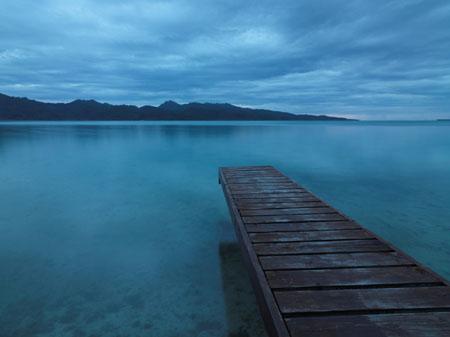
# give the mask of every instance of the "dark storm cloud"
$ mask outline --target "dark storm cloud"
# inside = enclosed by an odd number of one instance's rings
[[[351,1],[316,0],[312,1],[141,1],[17,1],[7,0],[2,2],[0,17],[0,92],[50,101],[66,101],[77,98],[90,98],[115,103],[160,104],[163,100],[229,102],[247,106],[271,108],[299,113],[330,113],[376,119],[431,118],[450,115],[450,3],[446,1],[373,1],[369,0]]]

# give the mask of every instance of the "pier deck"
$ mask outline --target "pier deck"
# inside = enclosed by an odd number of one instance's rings
[[[450,337],[450,286],[445,280],[327,204],[269,165],[252,167],[224,168],[219,169],[219,177],[256,295],[262,316],[270,337],[436,337]]]

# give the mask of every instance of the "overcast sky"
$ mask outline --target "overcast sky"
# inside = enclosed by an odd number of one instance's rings
[[[68,101],[79,98],[95,99],[103,102],[158,105],[169,98],[181,102],[227,102],[244,106],[268,108],[298,113],[323,113],[371,119],[426,119],[450,116],[450,1],[419,0],[360,0],[226,1],[218,0],[132,1],[2,0],[0,15],[0,93],[48,101]]]

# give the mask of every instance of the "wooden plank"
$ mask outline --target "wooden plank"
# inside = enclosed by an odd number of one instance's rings
[[[244,208],[250,205],[254,205],[266,203],[299,203],[309,201],[321,201],[309,193],[303,193],[295,196],[296,197],[291,197],[281,196],[273,198],[268,197],[264,198],[244,198],[235,196],[234,199],[235,204],[239,207],[243,207]]]
[[[226,172],[222,171],[222,174],[227,178],[227,182],[229,182],[228,178],[229,179],[230,179],[234,178],[231,176],[235,175],[238,175],[242,173],[246,174],[245,173],[247,172],[239,171],[232,172],[230,171]],[[292,180],[282,174],[278,171],[273,171],[267,170],[262,172],[266,173],[270,173],[275,174],[279,177],[281,177],[290,181],[292,181]],[[248,175],[244,178],[249,179],[257,179],[261,178],[261,175],[259,174],[250,174],[252,175]]]
[[[248,166],[244,167],[240,166],[242,167],[232,168],[222,168],[222,172],[226,175],[230,174],[241,173],[251,172],[255,175],[259,173],[260,172],[265,172],[269,171],[270,172],[274,172],[278,174],[280,174],[280,172],[275,169],[271,166]]]
[[[355,239],[362,239],[375,238],[366,231],[361,229],[355,229],[357,230],[319,231],[288,232],[255,233],[251,233],[249,234],[251,241],[255,243],[268,242],[290,242],[313,241],[329,241]]]
[[[239,190],[231,191],[232,196],[240,197],[242,195],[246,195],[247,198],[249,194],[255,197],[261,198],[266,195],[275,193],[279,195],[280,194],[289,194],[306,193],[303,189],[295,188],[290,188],[285,189],[263,189],[259,190],[255,189]]]
[[[281,209],[275,208],[277,209],[259,210],[249,210],[241,209],[239,213],[243,216],[266,216],[287,215],[291,215],[314,214],[327,214],[336,213],[335,210],[329,207],[325,206],[326,207],[303,207],[293,208]]]
[[[355,311],[363,313],[373,311],[380,312],[388,310],[393,311],[409,310],[414,309],[450,309],[450,287],[443,286],[439,287],[390,288],[382,289],[358,289],[328,290],[280,291],[274,291],[277,302],[282,313],[286,314],[334,313]]]
[[[228,178],[227,181],[230,184],[247,184],[258,183],[262,184],[269,183],[288,183],[293,182],[289,179],[284,177],[247,177],[243,178]]]
[[[322,270],[303,270],[267,271],[266,276],[272,289],[283,288],[306,288],[323,287],[378,286],[405,285],[437,283],[443,285],[437,278],[417,267],[412,266],[406,267],[385,267],[363,268],[328,269]]]
[[[237,180],[238,182],[227,181],[230,189],[233,189],[243,187],[256,187],[259,185],[287,185],[296,187],[300,187],[298,184],[282,176],[273,176],[269,177],[265,176],[261,177],[254,178],[256,177],[248,178],[244,177],[240,178],[229,178],[232,180]],[[246,182],[250,180],[252,182]]]
[[[392,249],[377,240],[350,240],[346,241],[328,241],[306,242],[274,243],[257,243],[253,244],[255,252],[259,255],[277,255],[306,254],[335,253],[344,252],[348,253],[361,252],[390,251]]]
[[[346,220],[346,218],[340,214],[336,213],[329,214],[310,214],[288,215],[264,216],[252,216],[242,217],[245,224],[250,224],[276,223],[291,222],[300,222],[329,221],[333,221]]]
[[[241,190],[245,190],[252,189],[250,190],[271,189],[287,189],[285,188],[301,189],[297,184],[285,182],[281,183],[282,182],[262,182],[258,183],[242,183],[236,184],[234,183],[229,185],[231,191]]]
[[[298,317],[286,318],[286,322],[288,326],[292,336],[317,337],[420,337],[446,337],[450,336],[450,312],[434,312],[432,313],[416,313],[394,314],[362,315],[340,316],[310,317]]]
[[[306,193],[311,194],[308,192],[303,188],[297,185],[289,185],[284,183],[282,184],[287,186],[283,186],[279,187],[273,185],[278,183],[262,183],[258,185],[260,186],[250,186],[250,184],[245,184],[241,185],[230,191],[234,193],[237,190],[244,190],[242,191],[249,190],[257,190],[257,191],[263,188],[270,190],[269,192],[264,192],[265,194],[288,193],[296,193],[294,192],[277,192],[279,191],[288,190],[290,189],[295,191],[298,190],[302,192],[300,193]],[[249,194],[251,193],[253,192],[249,192]],[[236,183],[235,186],[237,186]]]
[[[346,268],[353,267],[395,266],[400,265],[413,265],[415,264],[405,257],[395,252],[376,252],[374,253],[345,253],[329,254],[307,255],[294,255],[272,256],[260,256],[259,260],[264,270],[306,269]]]
[[[237,183],[233,183],[229,182],[228,186],[229,186],[231,190],[245,188],[251,188],[268,187],[266,186],[273,187],[277,187],[281,188],[288,187],[300,188],[301,187],[297,184],[293,182],[288,180],[284,180],[280,181],[280,178],[276,178],[279,180],[275,181],[261,181],[255,182],[255,181],[248,183],[239,182]]]
[[[265,186],[267,187],[255,188],[248,188],[250,187],[231,190],[231,195],[236,196],[243,194],[265,194],[278,193],[276,194],[287,193],[291,194],[294,193],[305,193],[305,190],[297,187],[285,187],[281,188],[269,186]]]
[[[357,229],[361,228],[357,223],[350,221],[333,221],[331,222],[324,221],[320,222],[312,222],[290,223],[277,223],[255,224],[247,224],[246,226],[248,233],[257,233],[276,232],[280,232],[284,231],[288,232],[293,231],[300,231],[343,230]]]
[[[311,195],[307,192],[298,190],[300,191],[294,192],[282,192],[276,193],[278,192],[268,193],[254,193],[238,194],[233,196],[234,199],[252,199],[256,201],[260,201],[262,200],[265,202],[269,202],[270,199],[275,198],[300,198],[305,197]]]
[[[297,188],[298,189],[285,189],[263,190],[259,191],[257,190],[249,191],[251,190],[241,191],[232,191],[231,193],[233,197],[242,198],[257,198],[262,199],[281,196],[282,197],[295,197],[295,196],[308,193],[305,190]]]
[[[243,178],[256,177],[260,178],[260,177],[264,178],[269,177],[285,177],[279,173],[275,171],[267,170],[263,170],[265,171],[249,171],[231,172],[225,173],[225,177],[228,178]]]
[[[224,176],[227,178],[238,176],[249,177],[263,177],[267,175],[271,175],[276,176],[283,177],[283,175],[279,173],[279,172],[275,170],[263,169],[257,169],[253,170],[241,170],[227,171],[223,171]]]
[[[250,173],[251,174],[245,173],[238,173],[234,174],[229,174],[225,177],[232,179],[245,179],[254,177],[254,175]],[[267,179],[277,178],[281,178],[285,177],[281,175],[276,173],[266,172],[268,173],[261,173],[257,175],[258,178]]]
[[[261,175],[258,177],[259,179],[268,180],[275,180],[284,178],[283,176],[274,174],[264,174],[266,175]],[[228,177],[228,179],[235,180],[240,180],[247,179],[253,176],[250,175],[233,175]]]
[[[221,170],[226,173],[229,172],[251,171],[258,171],[265,170],[276,171],[273,166],[269,165],[258,165],[256,166],[242,166],[230,168],[222,168]]]
[[[285,203],[261,203],[251,204],[253,203],[248,204],[242,203],[239,208],[241,212],[248,210],[271,209],[287,209],[292,208],[315,207],[324,207],[326,204],[318,200],[313,199],[311,200],[303,201],[299,202]]]

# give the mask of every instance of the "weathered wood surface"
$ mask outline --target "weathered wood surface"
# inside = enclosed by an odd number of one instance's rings
[[[423,337],[428,336],[439,337],[450,336],[450,288],[448,282],[330,206],[269,165],[253,167],[223,168],[219,169],[219,177],[230,211],[268,333],[272,337]]]

